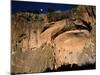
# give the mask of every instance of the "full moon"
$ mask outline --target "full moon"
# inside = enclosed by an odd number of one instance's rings
[[[40,9],[40,11],[43,11],[43,9]]]

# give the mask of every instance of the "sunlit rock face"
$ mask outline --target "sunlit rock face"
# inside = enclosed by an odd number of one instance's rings
[[[79,64],[77,65],[88,63],[94,63],[95,61],[95,59],[93,55],[95,54],[95,47],[94,42],[93,44],[91,37],[90,39],[90,35],[88,31],[84,30],[78,30],[80,31],[75,30],[73,31],[66,32],[62,34],[57,37],[56,36],[55,43],[56,47],[55,52],[55,56],[57,65],[59,66],[60,64],[60,67],[62,63],[62,65],[65,64]],[[91,53],[86,53],[89,52]]]
[[[75,64],[79,65],[80,66],[86,64],[94,64],[96,61],[96,20],[95,15],[96,17],[95,10],[95,6],[79,6],[77,7],[67,11],[69,12],[64,11],[59,13],[61,15],[57,15],[57,13],[52,13],[52,15],[48,14],[37,14],[25,12],[18,13],[14,15],[12,15],[12,24],[11,26],[12,38],[11,42],[12,46],[11,54],[12,58],[11,62],[12,68],[12,72],[17,73],[25,73],[40,72],[44,72],[47,68],[51,68],[49,69],[54,70],[62,66],[62,65]],[[59,18],[60,16],[60,20]]]

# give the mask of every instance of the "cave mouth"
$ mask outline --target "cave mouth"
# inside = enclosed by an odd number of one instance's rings
[[[43,72],[56,72],[67,71],[71,71],[84,70],[91,70],[96,69],[96,63],[92,64],[87,64],[79,66],[76,64],[71,65],[71,64],[66,65],[62,65],[62,66],[55,70],[54,69],[52,70],[49,68],[48,68]]]

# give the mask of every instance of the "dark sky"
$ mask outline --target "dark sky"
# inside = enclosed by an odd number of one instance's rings
[[[12,0],[11,3],[12,10],[11,8],[12,14],[13,14],[20,11],[30,11],[28,10],[33,11],[35,10],[42,13],[46,13],[48,10],[49,9],[59,10],[62,11],[70,9],[78,5],[64,4],[50,3],[36,2],[30,2],[26,1],[28,2],[24,1],[16,1]],[[40,10],[41,10],[41,11],[40,12]]]

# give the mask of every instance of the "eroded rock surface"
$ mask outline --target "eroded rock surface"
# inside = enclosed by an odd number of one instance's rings
[[[12,23],[11,27],[12,31],[12,42],[11,40],[12,46],[11,55],[12,61],[11,59],[12,72],[17,73],[24,73],[41,72],[45,71],[48,68],[52,69],[51,70],[59,68],[61,65],[74,64],[81,65],[89,63],[95,63],[96,61],[96,32],[96,19],[95,6],[78,6],[70,10],[61,12],[58,16],[57,13],[47,14],[37,14],[25,12],[16,13],[15,15],[12,15]]]

